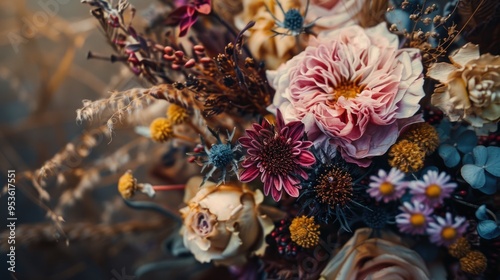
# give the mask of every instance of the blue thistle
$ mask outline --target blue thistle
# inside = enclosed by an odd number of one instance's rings
[[[234,173],[238,178],[238,163],[242,156],[239,145],[233,145],[232,140],[235,133],[235,128],[230,134],[228,130],[226,143],[223,143],[218,133],[208,127],[211,134],[216,138],[217,142],[209,148],[206,144],[204,139],[200,136],[203,149],[199,152],[192,153],[188,153],[188,155],[197,157],[197,163],[203,166],[201,172],[202,172],[208,167],[212,167],[204,176],[201,185],[205,183],[207,179],[211,178],[215,172],[215,171],[220,170],[221,174],[217,181],[217,185],[225,183],[227,178],[230,173]]]

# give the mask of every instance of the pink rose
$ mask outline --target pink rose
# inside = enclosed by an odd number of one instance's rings
[[[317,144],[326,139],[338,147],[345,160],[365,167],[369,165],[372,157],[383,155],[397,139],[402,129],[407,125],[421,121],[421,116],[414,116],[420,107],[419,102],[424,95],[421,57],[417,49],[398,49],[398,37],[387,30],[385,22],[376,26],[365,30],[358,26],[352,26],[319,35],[317,40],[312,40],[306,49],[276,70],[267,72],[268,79],[276,91],[273,103],[268,109],[273,112],[280,109],[286,122],[298,120],[303,122],[309,138]]]

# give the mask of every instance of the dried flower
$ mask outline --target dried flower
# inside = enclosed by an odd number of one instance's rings
[[[298,245],[305,248],[310,248],[315,246],[318,244],[319,240],[320,231],[319,230],[320,226],[315,223],[314,217],[300,216],[293,219],[289,228],[291,236],[292,241]]]
[[[256,21],[255,26],[248,31],[249,36],[248,41],[248,47],[254,56],[258,59],[264,60],[267,69],[276,69],[280,65],[288,60],[296,54],[297,42],[294,37],[286,36],[274,36],[272,30],[275,25],[274,15],[279,18],[283,18],[284,14],[281,9],[276,0],[243,0],[243,12],[236,16],[235,22],[237,27],[242,28],[250,21]],[[292,10],[300,8],[300,3],[296,0],[283,2],[283,9]]]
[[[479,275],[483,273],[486,269],[487,267],[487,260],[484,254],[479,251],[471,251],[464,257],[460,259],[460,268],[465,272],[469,273],[473,275]]]
[[[422,66],[419,53],[416,49],[399,49],[397,36],[389,32],[384,24],[365,30],[358,26],[353,26],[318,35],[318,40],[312,40],[303,52],[294,57],[277,70],[267,72],[268,78],[276,93],[270,110],[278,108],[282,111],[285,121],[302,121],[309,138],[317,143],[327,139],[333,144],[337,145],[343,158],[347,161],[365,167],[369,165],[372,157],[384,154],[396,141],[400,131],[407,125],[420,121],[420,116],[414,116],[420,106],[418,102],[424,95],[423,89]]]
[[[414,279],[423,280],[430,279],[430,274],[421,256],[416,252],[406,247],[396,235],[384,232],[381,238],[372,238],[373,234],[373,230],[366,228],[361,228],[356,231],[354,235],[329,262],[321,273],[321,279],[372,279],[376,280],[391,279]]]
[[[327,0],[311,0],[309,6],[307,20],[317,20],[316,23],[315,30],[319,31],[324,30],[333,30],[353,25],[357,23],[356,16],[360,11],[363,6],[367,4],[365,0],[339,0],[335,1]]]
[[[121,195],[125,199],[129,199],[134,196],[134,194],[138,191],[142,192],[146,194],[150,197],[153,197],[155,194],[155,190],[151,184],[143,183],[138,183],[136,178],[134,178],[131,170],[127,170],[119,179],[118,184],[118,189]]]
[[[398,169],[404,172],[412,172],[420,170],[424,166],[424,162],[425,152],[421,150],[418,144],[407,140],[401,140],[392,146],[389,151],[389,165]]]
[[[353,206],[360,206],[355,197],[355,182],[360,180],[359,179],[357,166],[345,163],[341,158],[335,156],[335,151],[326,147],[325,149],[313,148],[312,152],[317,162],[308,171],[308,178],[302,181],[303,189],[298,201],[302,206],[300,212],[309,216],[313,216],[321,223],[329,224],[338,220],[342,228],[347,231],[351,231],[349,224],[350,217],[346,213],[352,213]]]
[[[203,14],[208,15],[211,11],[211,0],[180,0],[177,2],[181,2],[181,6],[174,10],[167,18],[165,24],[168,26],[175,26],[179,25],[180,28],[179,37],[182,37],[186,35],[190,28],[196,21],[199,14]]]
[[[165,118],[156,118],[150,125],[150,131],[151,137],[154,141],[161,142],[165,142],[172,138],[174,136],[173,125],[171,121],[169,119]]]
[[[242,182],[249,182],[261,175],[261,180],[264,184],[264,192],[266,196],[271,192],[272,196],[275,201],[280,201],[283,191],[293,197],[298,197],[300,187],[299,183],[302,178],[307,179],[307,174],[303,169],[315,163],[315,159],[312,153],[307,150],[312,146],[312,142],[301,140],[304,135],[304,125],[300,122],[296,121],[285,124],[280,111],[278,109],[276,126],[271,125],[267,120],[263,120],[261,125],[253,124],[253,129],[246,130],[247,136],[240,137],[239,141],[243,147],[247,149],[247,154],[242,164],[243,170],[239,177]]]
[[[436,88],[431,100],[432,104],[438,107],[445,112],[452,121],[464,120],[479,128],[486,125],[495,131],[497,127],[496,123],[500,120],[500,56],[493,56],[489,54],[480,55],[478,46],[470,43],[464,46],[450,57],[452,64],[446,63],[435,63],[429,70],[427,74],[430,77],[439,81],[443,84]]]
[[[218,264],[229,265],[242,265],[247,261],[247,257],[253,254],[258,255],[263,255],[266,247],[264,237],[271,232],[274,226],[271,220],[259,212],[259,206],[263,200],[263,194],[258,190],[254,192],[248,189],[237,186],[227,185],[217,186],[213,183],[208,183],[197,192],[195,196],[187,201],[188,205],[180,210],[184,221],[184,225],[181,231],[185,245],[194,255],[197,260],[203,263],[213,261]],[[192,187],[198,188],[197,180]]]
[[[448,247],[448,251],[450,254],[452,256],[459,259],[464,257],[471,251],[471,247],[469,241],[464,237],[460,237],[452,244]]]
[[[238,176],[238,163],[241,157],[241,153],[239,153],[240,145],[233,145],[232,142],[234,136],[235,130],[230,134],[228,131],[226,143],[223,143],[218,133],[209,128],[208,128],[212,135],[216,138],[217,142],[211,145],[210,150],[207,146],[204,139],[200,136],[203,147],[201,151],[187,154],[191,156],[197,157],[197,163],[203,166],[202,173],[206,167],[212,166],[212,167],[203,178],[202,186],[209,177],[210,179],[216,170],[221,170],[221,175],[217,181],[218,184],[225,183],[228,172],[227,170],[230,166],[230,171]]]
[[[404,139],[414,143],[418,144],[421,149],[428,155],[432,154],[436,150],[440,143],[438,134],[435,128],[431,125],[425,122],[421,122],[423,123],[418,123],[410,125],[400,139]]]
[[[133,177],[132,172],[129,170],[119,178],[118,185],[118,189],[121,195],[124,199],[128,199],[132,197],[137,189],[137,180]]]
[[[174,125],[181,124],[186,122],[190,116],[189,111],[185,108],[176,104],[170,104],[170,105],[167,110],[167,117]]]

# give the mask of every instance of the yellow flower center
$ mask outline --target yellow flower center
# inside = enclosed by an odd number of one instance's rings
[[[290,232],[292,241],[296,243],[296,244],[305,248],[309,248],[314,246],[318,244],[320,231],[319,230],[319,225],[315,224],[313,217],[301,216],[293,219],[291,224],[289,227]]]
[[[432,198],[438,198],[441,194],[441,187],[435,184],[430,184],[432,185],[428,186],[425,192],[427,197]]]
[[[443,238],[447,240],[451,240],[455,238],[457,234],[457,232],[454,228],[450,227],[445,227],[441,232],[442,239]]]
[[[381,184],[379,190],[381,194],[386,196],[394,193],[395,189],[394,185],[388,182],[385,182]]]
[[[419,213],[415,213],[417,214],[412,214],[410,218],[410,223],[414,226],[419,227],[424,225],[426,220],[424,215]]]
[[[344,81],[339,84],[335,87],[333,91],[334,99],[335,101],[339,99],[342,96],[346,98],[346,99],[350,99],[355,97],[360,93],[362,92],[365,86],[363,85],[359,85],[357,80],[353,80],[355,81]]]

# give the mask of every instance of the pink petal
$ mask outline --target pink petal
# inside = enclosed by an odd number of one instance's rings
[[[255,179],[259,174],[259,170],[255,167],[250,167],[241,172],[240,177],[240,181],[245,182],[249,182]]]

